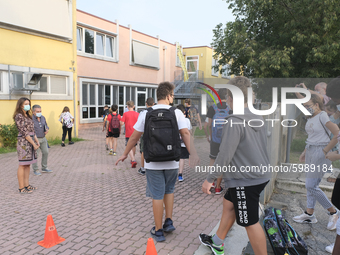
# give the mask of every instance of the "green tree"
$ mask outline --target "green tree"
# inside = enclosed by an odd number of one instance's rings
[[[248,77],[267,78],[298,78],[302,77],[315,78],[328,78],[340,75],[340,5],[338,0],[301,0],[297,1],[289,0],[226,0],[235,17],[235,21],[227,23],[225,27],[221,24],[215,27],[212,46],[219,57],[218,66],[230,63],[228,74],[242,74]]]

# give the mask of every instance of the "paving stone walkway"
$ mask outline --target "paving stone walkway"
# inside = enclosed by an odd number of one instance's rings
[[[138,149],[137,157],[138,167],[132,170],[128,161],[115,166],[116,157],[108,155],[105,149],[104,133],[101,132],[101,126],[95,125],[81,128],[78,136],[87,140],[63,147],[59,146],[51,146],[49,153],[49,167],[54,172],[36,177],[31,169],[30,183],[39,189],[32,194],[18,194],[17,171],[18,163],[16,153],[12,153],[0,155],[0,183],[1,187],[0,206],[0,255],[13,254],[97,254],[135,254],[140,255],[145,253],[147,241],[150,236],[149,231],[154,224],[153,219],[151,199],[145,197],[146,178],[136,173],[140,166],[140,154]],[[176,229],[173,233],[166,235],[166,242],[155,244],[159,255],[189,255],[194,253],[200,245],[198,234],[202,232],[209,233],[218,222],[221,214],[222,196],[202,194],[201,187],[205,174],[197,174],[186,166],[184,174],[185,182],[176,184],[174,213],[173,218]],[[67,240],[47,250],[36,243],[44,239],[46,218],[48,214],[52,215],[59,235]],[[209,146],[205,139],[195,139],[201,160],[201,165],[207,165],[209,161],[208,156]],[[118,156],[124,151],[125,143],[122,135],[118,143]]]

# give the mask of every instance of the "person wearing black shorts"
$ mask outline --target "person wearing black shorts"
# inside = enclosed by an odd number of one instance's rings
[[[122,123],[120,122],[121,118],[121,116],[117,113],[118,107],[117,105],[112,105],[109,113],[106,119],[108,123],[107,134],[108,139],[109,137],[109,148],[110,150],[109,155],[113,155],[116,156],[117,144],[117,139],[120,135],[121,125]],[[113,123],[112,121],[115,117],[116,121],[116,122],[119,127],[118,128],[114,128],[112,125]]]
[[[247,90],[250,86],[250,82],[246,77],[238,76],[229,81],[229,84],[236,86],[244,93],[244,115],[231,115],[227,117],[228,122],[224,125],[222,133],[222,139],[219,148],[219,152],[215,161],[214,170],[209,173],[207,178],[201,187],[204,193],[211,194],[210,190],[213,180],[222,175],[225,180],[228,190],[224,197],[223,204],[223,210],[219,227],[215,235],[211,236],[202,233],[198,236],[202,244],[210,248],[214,254],[224,254],[224,239],[235,221],[241,226],[246,229],[252,247],[256,255],[267,255],[266,237],[262,228],[259,222],[258,208],[259,204],[259,198],[261,193],[270,179],[270,173],[259,171],[249,171],[252,167],[269,166],[269,159],[267,149],[267,139],[265,126],[258,125],[262,121],[255,121],[263,118],[250,112],[247,105]],[[228,89],[227,96],[227,103],[233,110],[233,98],[231,93]],[[252,127],[248,125],[230,125],[231,122],[238,123],[243,122],[247,123],[252,118]]]

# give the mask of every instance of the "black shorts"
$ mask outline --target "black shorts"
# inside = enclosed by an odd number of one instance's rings
[[[126,142],[125,145],[126,147],[129,140],[129,137],[125,137]],[[134,145],[137,146],[137,143]]]
[[[181,147],[181,152],[180,159],[188,159],[190,154],[189,153],[186,147]]]
[[[212,141],[210,141],[210,153],[209,157],[212,159],[216,159],[219,152],[220,143],[216,143]]]
[[[224,197],[227,200],[233,203],[236,217],[237,224],[244,227],[250,226],[256,224],[259,220],[259,198],[262,191],[264,189],[268,182],[266,182],[261,184],[252,186],[243,187],[239,187],[229,188],[226,193]]]
[[[120,133],[116,133],[108,132],[107,138],[108,137],[118,138],[120,135]]]

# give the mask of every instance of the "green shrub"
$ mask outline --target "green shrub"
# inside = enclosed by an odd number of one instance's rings
[[[12,148],[16,147],[18,132],[18,130],[15,124],[10,124],[12,125],[0,125],[0,137],[2,138],[3,146],[3,147],[8,148]]]

